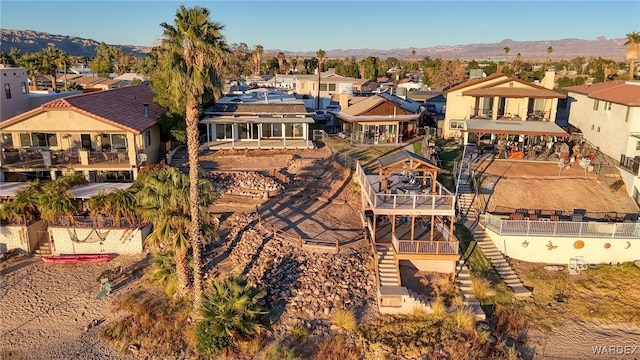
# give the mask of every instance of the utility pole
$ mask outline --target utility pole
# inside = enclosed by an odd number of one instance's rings
[[[320,90],[321,74],[320,59],[318,59],[318,66],[317,70],[318,76],[318,82],[317,97],[317,101],[316,99],[317,104],[316,109],[319,110],[320,110]]]

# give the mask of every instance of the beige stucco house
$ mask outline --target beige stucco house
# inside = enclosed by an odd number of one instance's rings
[[[80,171],[92,182],[135,180],[140,166],[157,163],[160,140],[158,118],[166,110],[153,102],[153,92],[145,85],[75,95],[51,101],[0,123],[0,181],[25,181],[37,178],[54,179],[61,175]]]
[[[481,119],[527,121],[544,121],[555,122],[558,99],[567,97],[563,94],[552,90],[555,76],[553,72],[547,72],[540,85],[532,83],[513,77],[498,73],[482,78],[469,80],[451,88],[445,91],[446,101],[446,111],[442,134],[446,138],[460,138],[466,119]]]
[[[628,193],[635,198],[637,202],[640,201],[640,94],[640,81],[611,81],[613,82],[597,83],[570,87],[566,88],[569,98],[569,123],[579,129],[582,133],[584,138],[599,148],[600,151],[612,158],[620,160],[621,173],[627,186]]]
[[[342,94],[347,94],[351,95],[353,93],[354,85],[360,80],[355,78],[345,77],[335,74],[334,68],[320,74],[320,84],[318,85],[318,75],[296,75],[295,80],[295,92],[300,95],[310,97],[308,98],[316,99],[318,95],[318,86],[320,89],[320,98],[324,100],[321,101],[320,108],[324,108],[323,104],[328,104],[333,95]]]

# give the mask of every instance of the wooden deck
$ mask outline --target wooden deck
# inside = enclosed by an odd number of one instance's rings
[[[423,228],[420,223],[416,223],[416,225],[413,242],[411,239],[411,222],[405,222],[397,225],[395,234],[392,233],[391,223],[378,226],[376,230],[376,244],[390,244],[399,259],[434,259],[447,260],[451,259],[458,260],[459,242],[455,237],[450,241],[435,228],[431,239],[431,231],[430,227]]]
[[[379,190],[381,188],[378,175],[369,175],[365,174],[363,169],[358,165],[356,171],[357,179],[362,188],[363,196],[365,197],[368,204],[376,215],[426,215],[455,216],[455,196],[438,182],[434,193],[421,190],[413,191],[409,193],[400,193],[402,185],[397,176],[391,178],[391,192],[397,193],[385,193]]]

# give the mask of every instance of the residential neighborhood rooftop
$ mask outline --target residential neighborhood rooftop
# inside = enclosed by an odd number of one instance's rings
[[[609,82],[597,83],[575,86],[564,88],[568,91],[586,95],[591,98],[631,106],[640,106],[640,81],[629,81],[619,80]]]

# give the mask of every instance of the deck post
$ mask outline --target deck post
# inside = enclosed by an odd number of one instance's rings
[[[376,235],[377,225],[377,217],[378,217],[374,212],[373,221],[373,231],[372,235],[373,239],[373,243],[375,244],[377,239]],[[366,216],[365,217],[366,219]]]
[[[430,240],[433,241],[434,237],[434,229],[435,215],[431,215],[431,225],[430,223],[431,230],[430,228],[431,232]]]
[[[454,220],[452,217],[450,220],[449,238],[450,240],[452,236],[454,231]]]
[[[395,223],[396,225],[396,215],[392,215],[391,222],[392,233],[392,237],[394,236],[396,228]]]
[[[411,218],[411,241],[414,241],[415,229],[415,215],[412,215]]]

